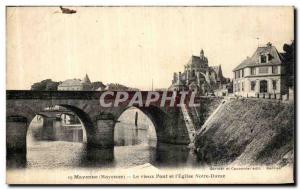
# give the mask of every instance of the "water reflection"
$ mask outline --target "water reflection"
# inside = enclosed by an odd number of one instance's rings
[[[26,159],[26,153],[10,153],[8,154],[7,152],[6,161],[6,166],[9,168],[22,168],[26,167],[27,162]]]
[[[185,166],[186,167],[195,166],[196,164],[196,156],[192,150],[185,145],[178,145],[162,144],[158,144],[156,151],[157,155],[156,156],[156,164],[157,166],[166,167],[181,167]]]
[[[86,148],[85,143],[72,142],[62,141],[37,141],[32,143],[28,145],[27,152],[27,168],[42,168],[46,169],[53,168],[67,167],[69,168],[76,167],[81,165],[82,159],[86,152]]]
[[[152,146],[156,146],[156,141],[157,141],[155,132],[153,133],[149,125],[142,125],[134,126],[136,125],[121,122],[121,123],[116,124],[114,134],[114,142],[115,146],[126,146],[137,145],[142,144]]]
[[[119,167],[126,168],[149,163],[157,167],[167,167],[190,166],[195,164],[194,156],[186,146],[163,144],[158,144],[157,147],[142,144],[126,146],[117,146],[113,149],[87,148],[85,143],[77,143],[58,141],[42,141],[44,142],[39,142],[29,147],[27,154],[27,168],[46,168],[44,169],[65,167],[69,168],[86,167]]]
[[[28,149],[27,156],[27,168],[44,168],[44,169],[65,167],[69,168],[86,167],[119,167],[126,168],[149,163],[157,167],[167,167],[190,166],[195,164],[194,156],[186,146],[163,144],[158,144],[157,147],[151,146],[144,144],[125,146],[117,146],[113,149],[87,148],[85,143],[77,143],[58,141],[42,141],[31,145]],[[8,162],[9,167],[19,166],[17,167],[24,166],[25,158],[17,155],[18,161],[17,163]],[[12,160],[16,160],[13,157]]]

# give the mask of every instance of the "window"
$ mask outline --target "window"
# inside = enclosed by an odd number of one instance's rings
[[[277,88],[277,81],[275,80],[273,80],[272,83],[273,90],[276,90]]]
[[[244,77],[244,69],[242,69],[241,72],[241,77]]]
[[[270,53],[269,55],[268,53],[268,62],[273,58]]]
[[[256,68],[254,67],[255,68],[251,68],[250,73],[251,71],[251,75],[255,75],[256,73]]]
[[[278,74],[278,66],[272,66],[272,74]]]
[[[267,74],[268,72],[268,67],[259,67],[259,73],[262,74]]]
[[[251,81],[251,91],[255,91],[256,81]]]
[[[265,55],[261,55],[260,58],[260,63],[266,63],[267,61],[267,56]]]
[[[240,71],[236,71],[235,74],[236,78],[240,78]]]
[[[241,90],[244,91],[244,83],[242,81],[241,86],[242,86]]]

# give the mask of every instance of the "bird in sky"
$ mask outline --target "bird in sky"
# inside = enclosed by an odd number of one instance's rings
[[[71,9],[65,8],[64,9],[61,5],[60,8],[63,14],[73,14],[77,12],[78,11]]]

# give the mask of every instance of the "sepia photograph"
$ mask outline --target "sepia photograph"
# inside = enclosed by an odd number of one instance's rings
[[[295,184],[295,155],[296,95],[295,36],[295,7],[290,6],[101,6],[6,6],[5,20],[6,30],[6,108],[6,184],[18,184],[130,184],[215,184]]]

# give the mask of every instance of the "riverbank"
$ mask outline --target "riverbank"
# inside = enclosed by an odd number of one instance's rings
[[[293,104],[256,99],[232,99],[225,102],[208,122],[205,123],[197,132],[195,144],[199,161],[204,164],[220,165],[232,163],[237,164],[268,164],[289,165],[293,163],[294,151],[294,106]]]

